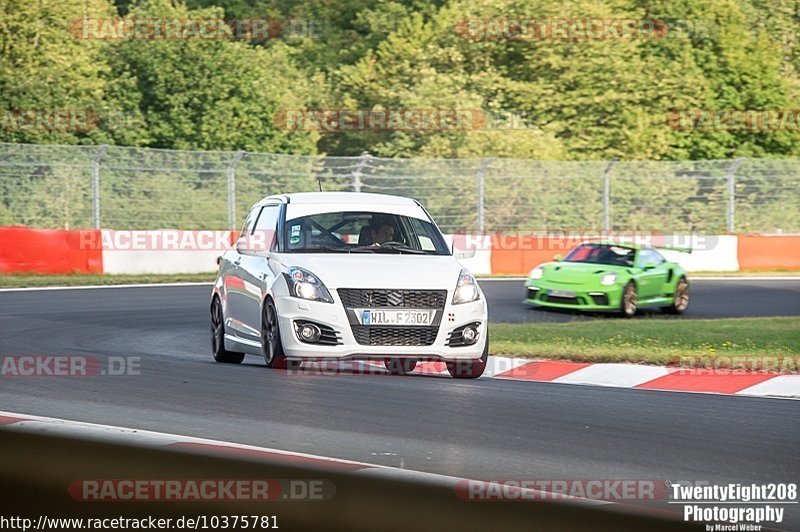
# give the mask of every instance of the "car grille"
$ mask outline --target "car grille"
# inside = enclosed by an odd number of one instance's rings
[[[345,308],[388,308],[443,309],[445,304],[447,290],[403,290],[381,289],[338,289],[337,292]]]
[[[443,310],[445,306],[447,291],[443,290],[374,289],[350,289],[345,288],[336,290],[345,308],[349,310],[368,308],[403,308]],[[356,341],[359,345],[380,346],[429,346],[434,343],[438,334],[439,326],[366,326],[351,322],[351,328]]]
[[[568,304],[577,305],[581,304],[580,299],[573,297],[561,297],[557,296],[547,295],[544,300],[548,302],[560,304]]]
[[[379,346],[429,346],[433,344],[436,338],[438,331],[438,327],[374,326],[352,325],[353,333],[357,342],[362,345]]]

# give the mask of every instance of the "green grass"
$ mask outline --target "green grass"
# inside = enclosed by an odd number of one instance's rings
[[[215,273],[202,273],[200,274],[159,274],[137,275],[91,275],[87,274],[53,275],[9,274],[0,275],[0,288],[33,287],[60,286],[108,285],[133,284],[191,282],[213,282]]]
[[[714,357],[725,366],[727,357],[738,358],[753,357],[798,357],[800,353],[800,317],[700,319],[669,319],[656,317],[629,320],[610,318],[568,323],[490,324],[490,347],[492,355],[554,359],[591,362],[623,362],[661,365],[676,364],[678,357],[691,356]],[[754,362],[732,360],[731,364],[736,367]]]

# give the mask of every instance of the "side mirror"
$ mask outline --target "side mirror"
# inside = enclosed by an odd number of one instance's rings
[[[563,261],[563,256],[560,254],[556,254],[553,258],[554,261],[559,262]]]
[[[469,249],[457,249],[455,239],[454,239],[450,246],[450,250],[453,257],[457,260],[469,259],[475,256],[476,252],[475,248]]]
[[[268,248],[261,239],[250,237],[241,237],[236,241],[235,248],[240,254],[266,256],[268,255]]]
[[[648,261],[644,266],[643,270],[651,270],[656,268],[656,263],[653,261]]]
[[[468,250],[453,250],[453,257],[457,260],[469,259],[474,257],[476,253],[475,249]]]

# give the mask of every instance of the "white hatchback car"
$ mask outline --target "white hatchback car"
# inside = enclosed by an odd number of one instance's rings
[[[237,243],[220,257],[220,267],[211,298],[212,353],[217,362],[240,363],[247,354],[263,356],[268,367],[283,368],[294,361],[332,359],[382,359],[392,374],[411,373],[419,360],[444,360],[451,376],[474,379],[483,373],[488,356],[487,303],[473,275],[459,264],[433,220],[418,201],[404,197],[363,193],[327,192],[268,196],[251,208]]]

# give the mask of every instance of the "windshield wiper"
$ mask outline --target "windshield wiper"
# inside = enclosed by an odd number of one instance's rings
[[[321,252],[326,253],[349,253],[350,249],[342,247],[338,247],[325,245],[311,245],[300,248],[293,249],[288,252],[297,253],[301,253],[305,252],[310,253],[317,253]]]
[[[377,246],[362,246],[352,249],[361,251],[378,252],[410,253],[411,254],[425,254],[424,251],[414,249],[402,244],[384,244]]]

